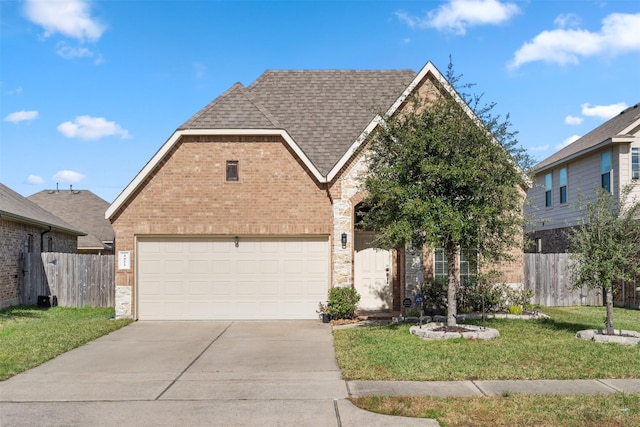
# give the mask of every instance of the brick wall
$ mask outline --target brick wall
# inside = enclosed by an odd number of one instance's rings
[[[574,227],[562,227],[564,228],[559,228],[547,230],[540,230],[532,233],[528,233],[527,237],[529,241],[527,252],[534,253],[538,252],[541,253],[563,253],[568,252],[568,246],[569,244],[567,236]],[[537,239],[540,239],[541,250],[538,250],[538,246]]]
[[[27,250],[29,234],[33,236],[32,252],[41,252],[40,241],[41,233],[46,230],[40,227],[0,219],[0,309],[19,303],[19,280],[21,275],[20,264],[20,253]],[[57,252],[65,252],[74,253],[77,249],[77,237],[53,231],[44,235],[46,249],[49,236],[53,239],[53,250]]]
[[[116,236],[117,251],[131,251],[131,259],[135,259],[134,237],[138,235],[332,235],[331,203],[325,188],[318,184],[279,136],[185,136],[178,142],[112,220]],[[133,262],[130,271],[116,271],[116,286],[133,286],[135,274]],[[239,182],[226,182],[226,160],[238,160]],[[122,295],[136,295],[131,289]]]

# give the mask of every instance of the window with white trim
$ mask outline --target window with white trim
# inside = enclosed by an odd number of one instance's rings
[[[601,186],[606,192],[611,192],[611,154],[609,150],[605,152],[601,153]]]
[[[547,207],[551,207],[552,205],[552,173],[547,173],[545,176],[545,206]]]
[[[560,169],[559,174],[559,203],[562,204],[566,204],[567,202],[567,169],[568,168],[564,167]]]
[[[632,179],[640,179],[640,147],[632,147],[631,150]]]

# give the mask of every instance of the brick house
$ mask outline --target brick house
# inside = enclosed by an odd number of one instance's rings
[[[75,253],[77,246],[77,238],[86,234],[15,192],[4,185],[0,183],[0,308],[5,308],[20,303],[20,282],[22,273],[20,267],[20,257],[23,252],[60,252]]]
[[[326,300],[330,286],[353,286],[361,295],[361,309],[400,310],[402,300],[419,279],[420,255],[408,255],[405,250],[389,251],[374,248],[372,234],[357,227],[357,206],[364,198],[359,189],[359,179],[366,170],[365,153],[366,137],[379,124],[380,112],[392,115],[401,111],[410,95],[426,96],[435,90],[455,93],[434,65],[428,62],[419,73],[409,70],[370,71],[340,70],[304,71],[267,71],[248,87],[237,83],[178,128],[111,205],[106,214],[114,228],[117,242],[116,293],[116,316],[148,320],[193,319],[256,319],[315,318],[318,302]],[[509,281],[522,283],[522,262],[503,266]]]
[[[115,234],[110,222],[105,217],[105,213],[110,204],[92,192],[84,189],[78,190],[71,188],[67,190],[44,190],[27,197],[31,201],[57,216],[73,226],[86,232],[86,235],[77,237],[77,253],[82,254],[93,254],[110,255],[114,253],[114,240]]]

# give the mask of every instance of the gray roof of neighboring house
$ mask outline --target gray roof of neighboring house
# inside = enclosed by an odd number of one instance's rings
[[[8,187],[0,183],[0,217],[9,220],[26,224],[29,224],[45,228],[51,226],[53,230],[77,236],[82,236],[86,234],[76,227],[66,222],[62,219],[33,202],[22,196]]]
[[[112,245],[115,235],[112,225],[105,217],[105,213],[110,204],[89,190],[44,190],[27,197],[30,200],[76,227],[86,232],[87,236],[78,237],[78,249],[112,249]]]
[[[285,129],[322,174],[327,174],[357,139],[378,113],[385,113],[400,96],[417,75],[413,70],[271,70],[266,72],[247,88],[238,82],[177,129]]]
[[[626,109],[619,114],[575,141],[566,147],[560,150],[538,164],[535,168],[537,170],[543,169],[566,158],[578,155],[582,152],[594,147],[617,136],[622,137],[629,135],[619,135],[622,131],[634,123],[635,121],[640,120],[640,103]]]

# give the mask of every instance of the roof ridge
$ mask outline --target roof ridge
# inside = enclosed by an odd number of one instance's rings
[[[284,127],[280,123],[275,116],[273,116],[265,106],[259,101],[255,98],[248,88],[246,89],[243,88],[242,93],[247,99],[252,104],[259,110],[261,114],[263,114],[268,121],[273,124],[274,127],[282,129]]]

